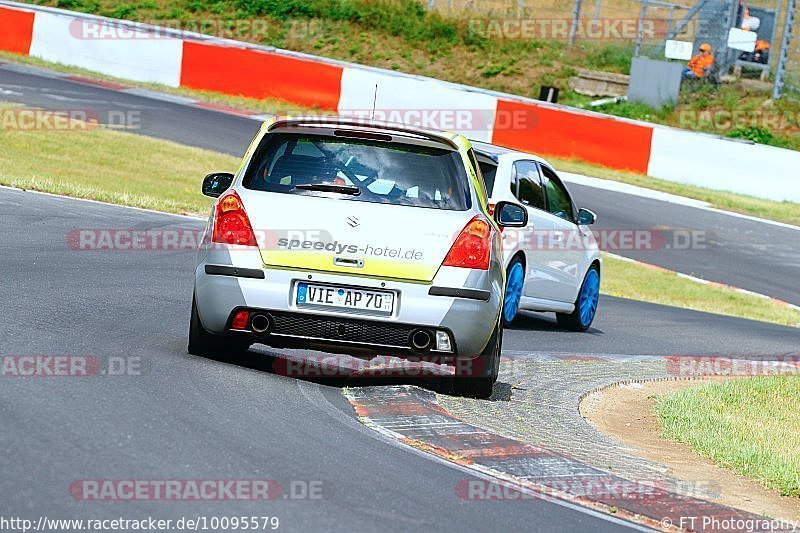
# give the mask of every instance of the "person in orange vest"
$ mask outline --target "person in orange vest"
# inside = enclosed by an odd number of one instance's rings
[[[769,64],[769,53],[771,46],[767,41],[761,40],[757,40],[755,49],[752,55],[753,55],[752,61],[758,63]]]
[[[743,52],[738,58],[743,61],[765,64],[769,64],[769,54],[771,46],[767,41],[757,39],[754,51],[752,52]]]
[[[742,21],[741,25],[741,29],[747,31],[751,31],[756,32],[760,27],[761,22],[759,18],[754,16],[750,16],[749,8],[745,7]]]
[[[715,59],[713,55],[711,46],[707,43],[704,43],[699,47],[700,53],[693,57],[683,71],[683,79],[697,79],[702,78],[706,75],[706,70],[714,65]]]

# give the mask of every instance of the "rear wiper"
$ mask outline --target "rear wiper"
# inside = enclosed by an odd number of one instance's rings
[[[316,184],[306,184],[296,185],[294,189],[325,192],[332,192],[351,195],[360,195],[362,190],[358,187],[350,185],[342,185],[322,183],[318,183]]]

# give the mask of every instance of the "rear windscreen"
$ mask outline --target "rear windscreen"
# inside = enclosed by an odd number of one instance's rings
[[[324,195],[345,200],[413,206],[451,210],[465,210],[470,206],[468,180],[460,154],[454,150],[380,141],[287,133],[266,134],[256,151],[245,175],[243,185],[248,189],[290,194]],[[340,185],[341,193],[325,189]]]

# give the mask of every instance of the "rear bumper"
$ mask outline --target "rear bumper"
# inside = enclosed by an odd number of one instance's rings
[[[198,313],[204,328],[214,333],[249,335],[253,341],[279,347],[310,347],[355,354],[368,350],[387,355],[406,356],[429,352],[414,349],[409,336],[421,329],[435,336],[436,330],[450,333],[453,352],[430,351],[430,355],[475,357],[483,351],[498,320],[502,303],[503,270],[476,272],[463,269],[442,268],[432,283],[412,283],[335,274],[270,269],[201,263],[196,268],[195,291]],[[308,309],[295,303],[293,287],[300,281],[354,286],[396,292],[395,309],[391,316],[373,316],[351,311]],[[269,333],[256,334],[250,327],[245,331],[231,331],[232,316],[241,309],[268,315],[272,325]]]
[[[320,349],[333,352],[393,355],[402,357],[427,355],[445,357],[452,356],[458,353],[457,345],[453,340],[454,334],[447,329],[416,324],[405,324],[347,317],[246,308],[238,308],[233,311],[231,317],[241,310],[247,310],[251,319],[244,330],[227,329],[233,334],[249,337],[251,341],[275,347]],[[435,344],[437,331],[446,333],[453,343],[452,350],[445,351],[437,350]],[[259,319],[258,329],[253,321]]]

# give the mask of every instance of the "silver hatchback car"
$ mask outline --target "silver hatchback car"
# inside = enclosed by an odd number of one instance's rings
[[[392,124],[335,117],[275,118],[265,123],[249,147],[236,174],[218,173],[205,177],[203,193],[216,198],[198,254],[189,338],[189,353],[221,356],[260,343],[275,347],[319,349],[363,357],[378,355],[429,358],[456,364],[453,387],[458,394],[488,398],[499,371],[505,278],[500,227],[525,227],[529,213],[517,203],[499,202],[490,216],[487,196],[477,161],[468,140],[461,135]]]

